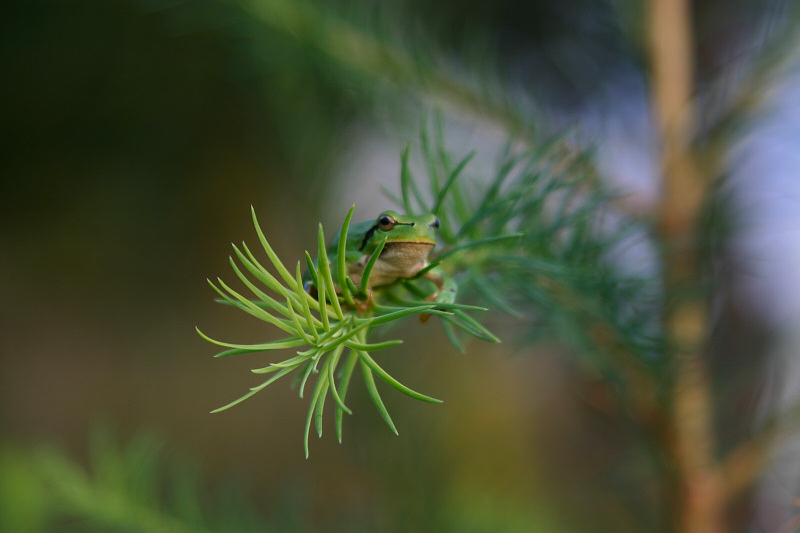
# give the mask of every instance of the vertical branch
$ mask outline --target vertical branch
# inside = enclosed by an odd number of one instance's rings
[[[662,195],[660,203],[658,231],[664,254],[664,287],[667,298],[664,321],[671,361],[672,436],[671,449],[675,469],[674,528],[684,533],[721,533],[724,528],[725,497],[720,469],[715,460],[715,440],[713,418],[713,405],[707,360],[704,356],[709,328],[708,303],[701,289],[699,257],[696,239],[699,215],[706,191],[706,185],[700,174],[691,146],[696,117],[692,104],[693,78],[693,50],[690,0],[651,0],[650,11],[652,85],[654,108],[660,132],[662,163]]]

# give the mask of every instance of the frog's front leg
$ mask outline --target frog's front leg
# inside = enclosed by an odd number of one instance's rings
[[[457,290],[457,284],[454,279],[446,274],[439,268],[434,268],[422,276],[432,282],[437,286],[437,291],[425,298],[426,301],[438,303],[453,303],[455,299]],[[419,315],[420,322],[425,323],[431,315],[423,313]]]
[[[366,312],[371,308],[374,298],[372,289],[368,287],[362,289],[361,283],[362,281],[363,264],[356,263],[355,265],[351,265],[351,268],[355,266],[359,270],[349,272],[349,277],[353,284],[362,294],[366,296],[366,300],[362,300],[358,295],[353,294],[353,300],[357,311],[362,314]]]
[[[357,311],[362,314],[368,311],[372,305],[373,299],[373,293],[371,289],[367,288],[365,292],[367,299],[365,300],[361,300],[356,297],[353,298],[356,306]]]
[[[445,273],[439,268],[434,268],[423,275],[423,277],[433,282],[437,286],[437,291],[425,298],[426,301],[440,303],[454,303],[457,291],[457,284],[454,279]]]

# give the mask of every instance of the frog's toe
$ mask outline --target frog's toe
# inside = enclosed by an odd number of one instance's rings
[[[372,305],[373,299],[373,295],[371,290],[367,290],[367,299],[363,301],[354,298],[354,302],[356,306],[356,310],[360,313],[364,313],[368,311]]]

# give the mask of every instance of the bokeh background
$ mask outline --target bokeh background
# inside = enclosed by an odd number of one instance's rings
[[[379,187],[397,191],[401,149],[417,139],[421,117],[432,108],[443,108],[448,142],[457,154],[479,150],[470,174],[479,181],[516,120],[491,101],[500,91],[527,114],[515,118],[547,135],[572,127],[579,142],[593,149],[604,179],[623,194],[625,210],[645,217],[656,208],[659,170],[648,77],[646,5],[632,1],[593,0],[502,2],[394,0],[390,2],[91,0],[29,1],[6,4],[0,17],[0,428],[4,460],[0,526],[9,531],[129,531],[26,500],[26,474],[15,469],[30,451],[49,445],[81,467],[91,464],[91,435],[104,431],[123,447],[144,433],[163,443],[162,469],[185,463],[210,510],[233,485],[263,531],[667,531],[671,519],[651,504],[658,470],[621,413],[604,409],[594,376],[554,343],[522,345],[511,318],[493,313],[486,322],[505,337],[501,346],[470,342],[464,355],[455,352],[435,325],[405,324],[403,346],[381,355],[381,363],[405,384],[446,401],[440,406],[420,404],[390,390],[383,396],[401,434],[387,430],[360,383],[350,391],[355,415],[345,421],[344,444],[336,443],[330,427],[304,460],[301,443],[306,404],[283,382],[222,414],[208,414],[257,382],[247,374],[263,355],[213,360],[214,348],[195,335],[195,325],[214,337],[241,343],[268,340],[274,333],[234,310],[215,304],[205,278],[230,279],[230,242],[256,242],[248,209],[253,205],[276,252],[290,264],[315,244],[317,222],[335,229],[353,202],[360,221],[392,205]],[[717,253],[714,364],[720,402],[729,407],[718,421],[720,434],[735,436],[776,405],[791,402],[800,302],[800,181],[797,177],[800,131],[792,1],[699,0],[693,3],[697,87],[704,99],[701,121],[714,122],[724,104],[750,92],[726,143],[726,180],[718,193],[726,198],[731,226]],[[799,484],[789,444],[732,513],[731,531],[790,531]],[[393,49],[417,67],[411,76],[394,58]],[[755,70],[760,84],[742,88],[738,83]],[[470,100],[459,86],[487,98]],[[369,43],[390,43],[373,55]],[[649,269],[646,245],[638,260]]]

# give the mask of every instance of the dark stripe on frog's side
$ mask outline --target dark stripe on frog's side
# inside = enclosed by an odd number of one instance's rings
[[[359,248],[358,251],[363,251],[367,243],[374,233],[378,228],[378,224],[375,224],[366,232],[363,238]]]

